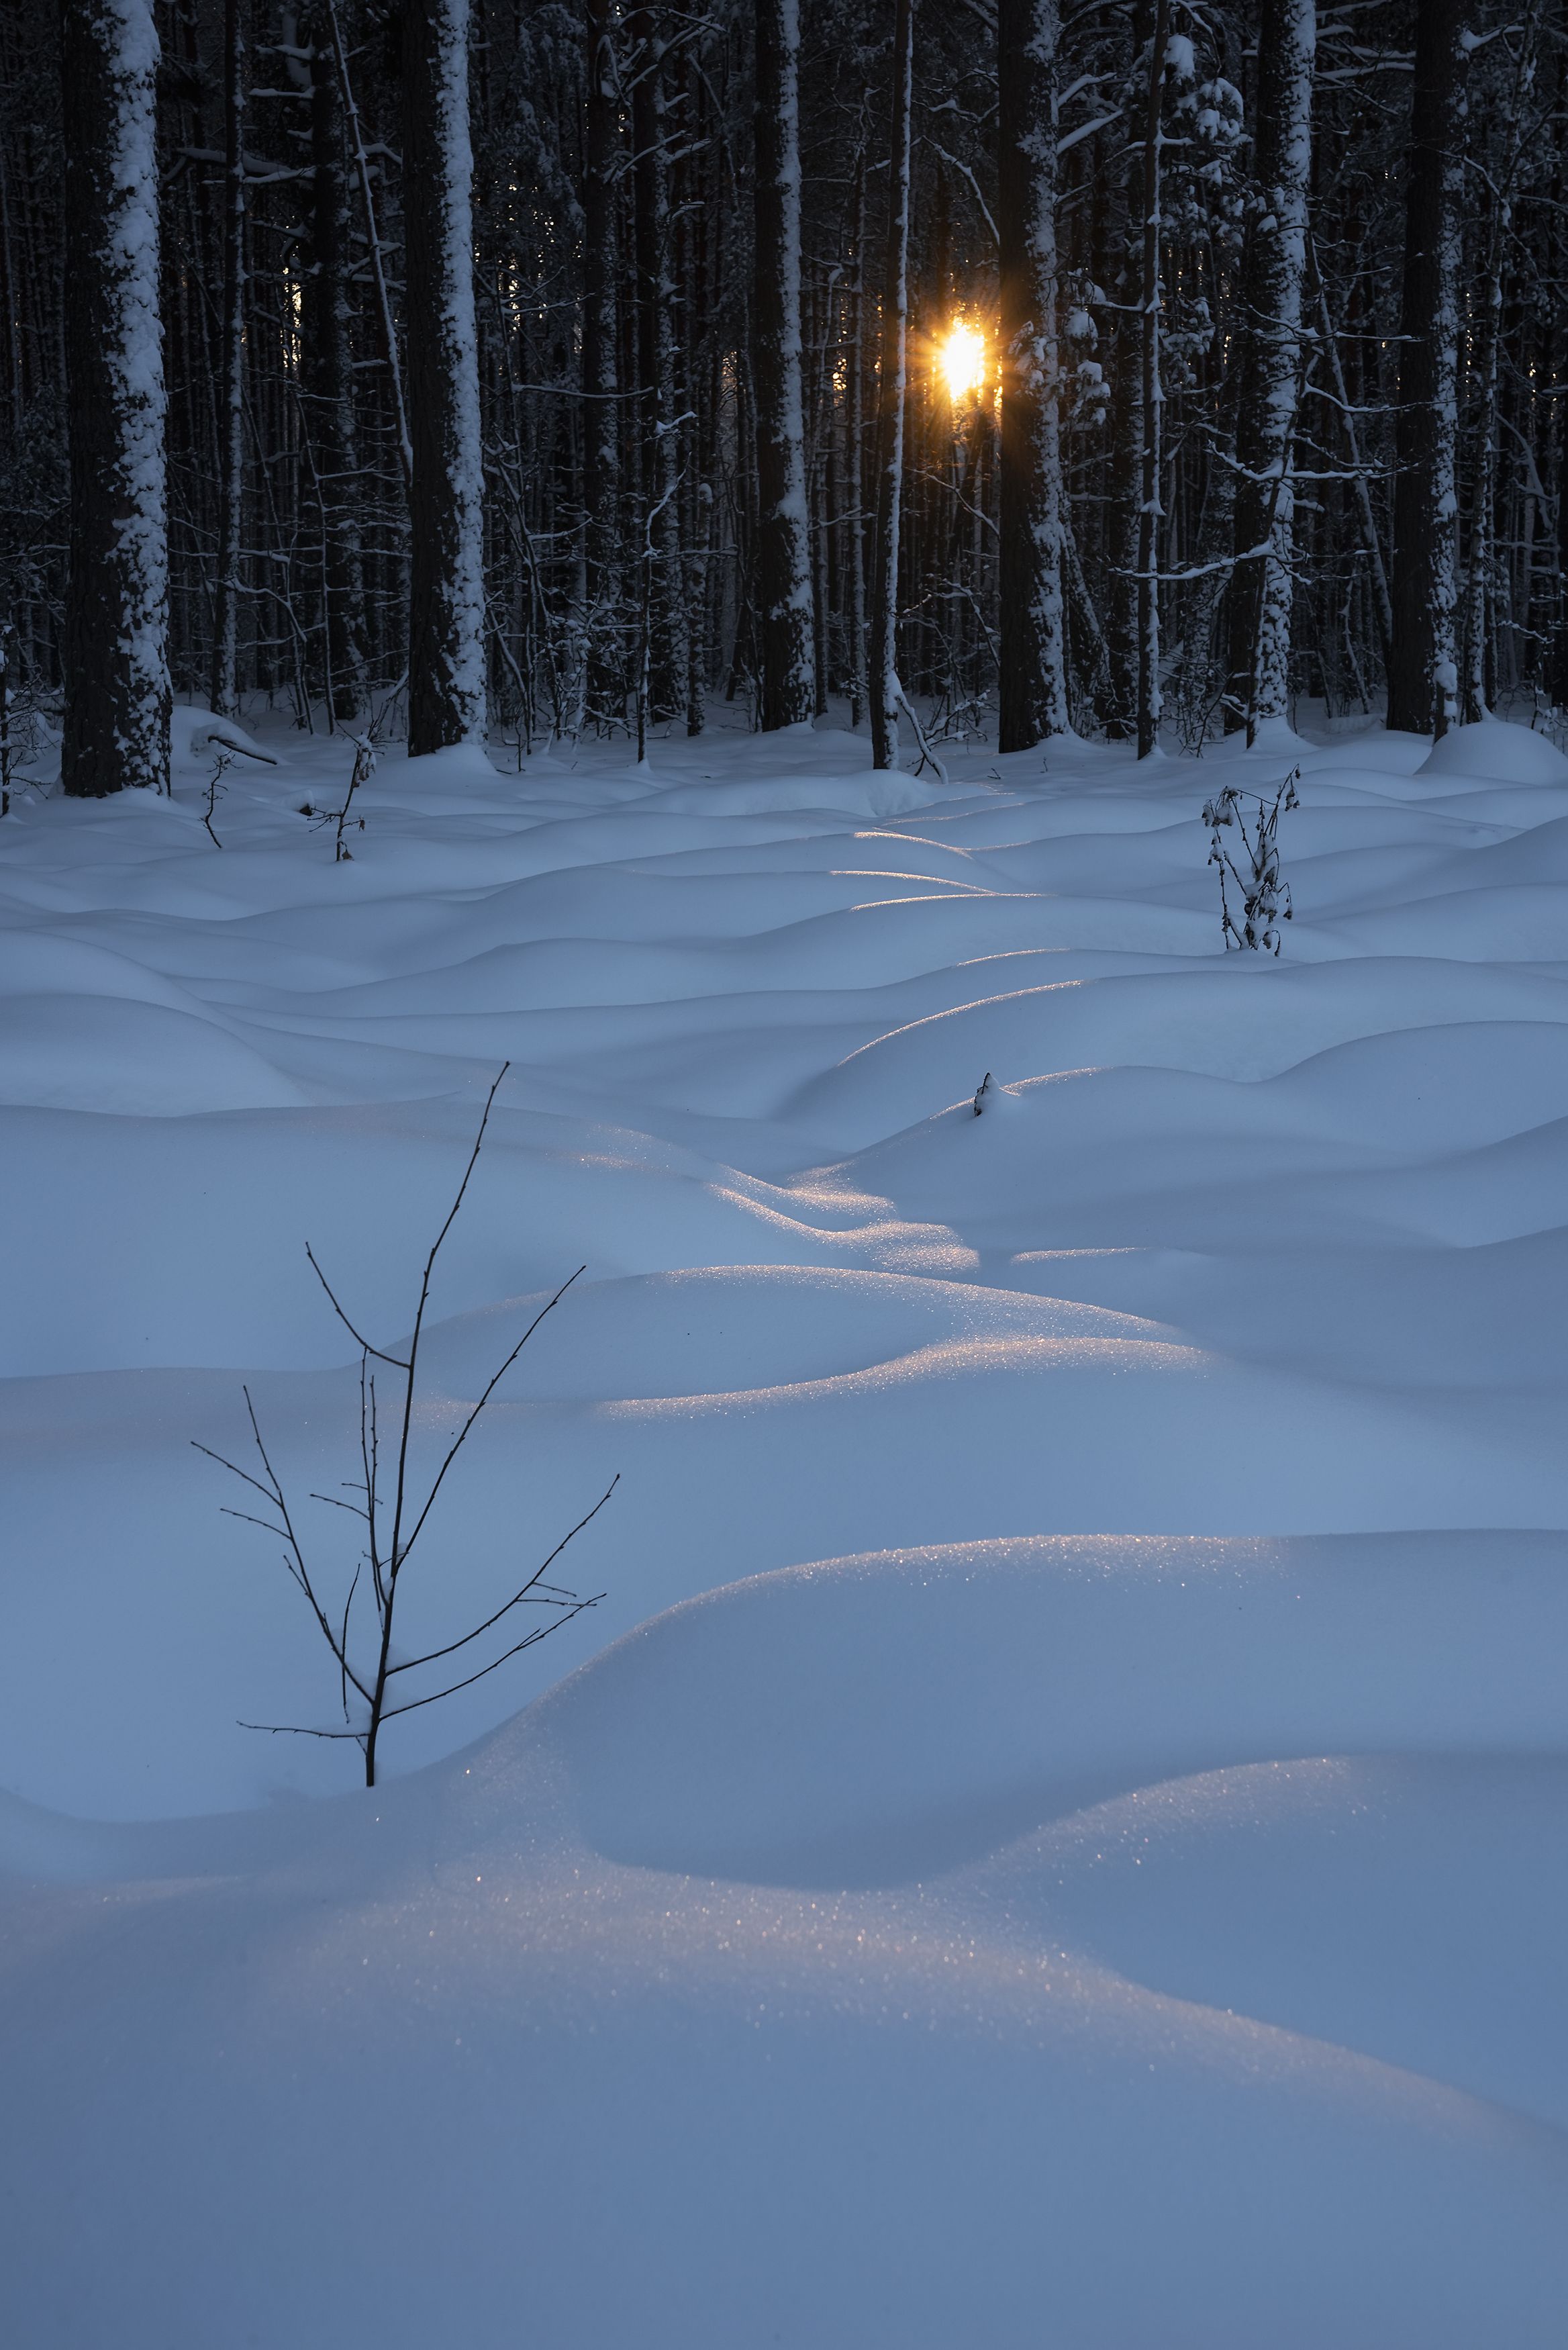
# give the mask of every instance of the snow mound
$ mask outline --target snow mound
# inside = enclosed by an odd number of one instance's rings
[[[692,1601],[629,1636],[545,1704],[570,1764],[585,1835],[624,1865],[831,1886],[922,1877],[1100,1793],[1269,1756],[1330,1752],[1568,1752],[1561,1671],[1568,1648],[1568,1536],[1491,1534],[1275,1540],[1043,1538],[937,1547],[794,1568]]]
[[[1446,777],[1458,775],[1511,784],[1563,785],[1568,782],[1568,758],[1541,733],[1524,727],[1490,719],[1451,728],[1434,745],[1417,771],[1421,776]]]
[[[465,2343],[514,2341],[520,2310],[544,2340],[722,2350],[738,2342],[1061,2343],[1085,2350],[1156,2340],[1196,2350],[1551,2344],[1568,2272],[1561,2230],[1567,2069],[1555,1970],[1568,1895],[1556,1816],[1568,1755],[1560,1691],[1568,1564],[1563,1537],[1475,1534],[1339,1542],[969,1544],[801,1568],[714,1595],[649,1625],[464,1758],[298,1817],[63,1833],[13,1805],[5,1818],[23,1864],[87,1881],[16,1889],[1,1973],[10,2126],[0,2158],[13,2228],[0,2303],[15,2338],[191,2345],[244,2333],[263,2343],[429,2344],[461,2305]],[[63,2265],[50,2248],[89,2209],[94,2259]],[[345,2163],[344,2115],[399,2159]],[[1363,1757],[1296,1761],[1347,1737]],[[1205,1756],[1223,1769],[1147,1778]]]
[[[1555,2350],[1568,2293],[1564,1861],[1568,1315],[1568,761],[1521,727],[1223,749],[1228,779],[1304,784],[1279,840],[1296,909],[1280,962],[1224,951],[1202,811],[1214,764],[1063,742],[1044,759],[948,745],[950,780],[871,773],[863,739],[824,732],[567,746],[501,774],[483,752],[382,761],[358,797],[351,863],[303,810],[340,806],[353,746],[266,722],[223,775],[216,847],[201,820],[222,721],[178,716],[177,799],[17,802],[0,880],[0,1120],[15,1229],[1,1274],[0,2033],[4,2338],[140,2350],[560,2343],[565,2350],[1061,2344],[1063,2350]],[[410,1451],[421,1489],[504,1353],[580,1264],[465,1444],[403,1587],[398,1633],[424,1648],[483,1621],[619,1477],[556,1571],[598,1605],[495,1674],[392,1725],[373,1794],[342,1747],[240,1726],[335,1721],[337,1688],[269,1535],[218,1513],[245,1493],[191,1444],[244,1452],[246,1388],[334,1608],[355,1574],[361,1364],[305,1258],[308,1240],[358,1329],[395,1355],[500,1063],[512,1063],[430,1302]]]

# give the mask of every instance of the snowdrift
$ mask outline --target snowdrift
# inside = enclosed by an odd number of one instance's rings
[[[1280,963],[1224,953],[1200,809],[1214,766],[1075,746],[1043,762],[956,752],[950,784],[870,774],[864,744],[836,732],[560,753],[507,775],[481,754],[383,763],[347,866],[303,808],[338,805],[348,753],[255,723],[202,827],[218,721],[182,715],[174,801],[23,802],[0,830],[0,1122],[18,1235],[1,1273],[0,2036],[7,2090],[0,2327],[61,2350],[501,2345],[1058,2345],[1061,2350],[1527,2350],[1558,2341],[1568,2289],[1568,2037],[1559,1977],[1568,1918],[1568,759],[1516,726],[1224,751],[1226,775],[1270,785],[1299,756],[1302,806],[1280,830],[1297,912]],[[382,1786],[354,1791],[351,1753],[237,1725],[325,1718],[335,1692],[266,1540],[217,1513],[234,1494],[190,1441],[234,1449],[247,1383],[290,1491],[334,1492],[353,1471],[358,1372],[303,1255],[309,1240],[362,1328],[394,1347],[496,1066],[514,1065],[441,1275],[415,1449],[430,1459],[546,1295],[587,1264],[474,1432],[408,1603],[410,1641],[476,1618],[620,1474],[570,1561],[601,1606],[491,1681],[396,1726]],[[323,1509],[309,1523],[325,1575],[352,1572],[352,1527]]]

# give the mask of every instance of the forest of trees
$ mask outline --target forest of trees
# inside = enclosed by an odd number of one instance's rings
[[[978,734],[1016,751],[1070,729],[1153,749],[1289,716],[1301,698],[1426,733],[1494,710],[1568,703],[1568,8],[1563,0],[724,0],[709,11],[619,0],[66,0],[5,13],[0,31],[0,755],[9,771],[58,729],[67,793],[165,784],[172,696],[234,713],[262,697],[314,730],[376,728],[421,752],[470,740],[698,729],[720,702],[771,730],[841,707],[888,764],[919,741]]]

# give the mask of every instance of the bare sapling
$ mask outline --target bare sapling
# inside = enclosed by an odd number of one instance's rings
[[[364,1757],[366,1786],[375,1785],[380,1737],[385,1723],[467,1689],[593,1606],[603,1594],[585,1596],[545,1579],[564,1551],[607,1503],[619,1476],[511,1595],[472,1628],[413,1656],[401,1656],[394,1647],[395,1615],[408,1565],[457,1456],[499,1385],[539,1326],[581,1274],[579,1266],[540,1309],[464,1416],[432,1479],[418,1490],[410,1453],[419,1357],[435,1263],[463,1202],[507,1063],[492,1086],[465,1172],[424,1264],[410,1339],[400,1356],[375,1347],[350,1321],[308,1246],[306,1256],[336,1315],[360,1349],[359,1477],[343,1482],[355,1502],[315,1492],[309,1498],[358,1517],[365,1527],[364,1546],[341,1604],[327,1598],[265,1444],[248,1388],[243,1390],[261,1474],[257,1475],[199,1442],[195,1446],[262,1496],[271,1515],[236,1508],[223,1511],[283,1540],[285,1568],[303,1596],[336,1666],[343,1725],[242,1723],[246,1728],[356,1744]],[[391,1474],[384,1465],[377,1364],[395,1374]],[[467,1670],[478,1643],[493,1634],[501,1651]],[[518,1638],[522,1608],[545,1611]],[[439,1664],[441,1687],[428,1688],[417,1678]]]
[[[209,779],[202,817],[203,826],[215,847],[221,849],[223,845],[215,832],[213,820],[216,801],[221,795],[223,777],[233,764],[234,754],[225,747],[216,751],[213,771]]]
[[[1202,816],[1212,836],[1209,863],[1220,868],[1222,932],[1226,948],[1281,953],[1282,925],[1293,918],[1292,891],[1281,875],[1276,827],[1281,815],[1297,807],[1298,767],[1279,786],[1272,798],[1229,785],[1203,806]],[[1240,899],[1240,915],[1232,911],[1229,885],[1233,885]],[[1221,832],[1233,827],[1235,837],[1231,847],[1221,840]]]
[[[354,797],[358,790],[374,770],[377,755],[373,740],[369,734],[350,736],[355,754],[348,786],[342,806],[336,814],[335,819],[323,817],[322,821],[335,820],[335,863],[352,860],[344,837]],[[364,817],[358,818],[358,830],[364,830]]]
[[[355,751],[348,789],[339,810],[318,810],[306,801],[298,812],[312,818],[316,830],[330,824],[335,826],[335,863],[353,860],[345,837],[355,795],[373,773],[378,762],[380,735],[391,708],[407,681],[406,670],[362,733],[345,730]],[[366,821],[362,815],[354,820],[358,830],[364,832]]]

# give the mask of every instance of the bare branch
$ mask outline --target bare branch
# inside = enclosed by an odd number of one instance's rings
[[[598,1502],[562,1539],[518,1592],[483,1623],[461,1638],[421,1657],[389,1666],[389,1676],[412,1670],[453,1653],[483,1635],[508,1613],[539,1589],[552,1590],[541,1583],[545,1571],[606,1504],[619,1481],[618,1472]],[[566,1592],[552,1595],[561,1600],[576,1601],[576,1594]]]
[[[412,1549],[448,1471],[472,1428],[486,1406],[493,1391],[546,1315],[553,1310],[587,1267],[580,1265],[535,1316],[472,1407],[445,1458],[403,1549],[404,1556]]]
[[[538,1627],[493,1661],[472,1675],[442,1690],[399,1706],[383,1710],[382,1720],[389,1721],[452,1695],[486,1677],[512,1658],[544,1638],[576,1616],[594,1607],[606,1595],[602,1593],[580,1600],[548,1625]]]
[[[360,1347],[363,1353],[376,1357],[405,1371],[411,1367],[409,1364],[378,1348],[361,1336],[341,1305],[315,1257],[311,1246],[307,1242],[306,1251],[307,1258],[337,1316]]]

